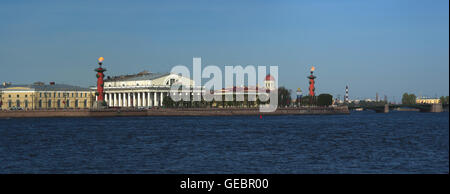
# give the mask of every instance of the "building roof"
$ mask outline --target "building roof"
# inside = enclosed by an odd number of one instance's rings
[[[41,91],[88,91],[91,89],[78,86],[63,84],[46,85],[42,83],[36,83],[34,84],[21,84],[15,85],[15,84],[4,87],[5,86],[0,87],[1,90],[6,91],[28,90]]]
[[[269,74],[267,76],[266,74],[265,81],[274,81],[275,80],[273,76]]]
[[[130,75],[123,75],[111,77],[108,76],[106,80],[105,78],[105,82],[112,81],[132,81],[147,80],[151,80],[159,78],[165,76],[170,75],[170,73],[151,73],[147,71],[144,71],[139,73]]]

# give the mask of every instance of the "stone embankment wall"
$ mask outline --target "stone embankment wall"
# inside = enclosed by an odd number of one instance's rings
[[[259,112],[259,109],[253,108],[179,108],[175,109],[170,108],[150,109],[141,110],[131,109],[116,109],[94,110],[45,110],[23,111],[0,111],[0,118],[16,118],[39,117],[104,117],[127,116],[227,116],[250,115],[292,115],[331,114],[349,114],[349,109],[345,106],[340,107],[313,107],[291,108],[280,108],[273,112]]]

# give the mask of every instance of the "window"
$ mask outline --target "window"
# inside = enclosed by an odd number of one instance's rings
[[[78,108],[78,100],[75,100],[75,108]]]
[[[25,95],[25,98],[29,97],[27,96],[29,95]]]
[[[24,102],[25,108],[28,108],[28,100],[25,100]]]
[[[60,93],[58,93],[58,97],[60,97]]]
[[[78,97],[78,93],[77,92],[75,97]]]
[[[38,105],[39,108],[42,108],[42,100],[39,100]]]
[[[167,84],[167,85],[171,85],[170,86],[174,84],[175,83],[175,79],[170,79]]]
[[[8,107],[11,108],[12,106],[12,101],[10,99],[8,102]]]
[[[67,100],[66,103],[66,107],[70,107],[70,100]]]
[[[42,97],[42,93],[39,93],[39,97]]]
[[[47,107],[50,108],[52,107],[52,105],[51,102],[52,104],[51,100],[48,100]]]
[[[61,100],[57,100],[57,108],[61,108]],[[59,95],[59,94],[58,93],[58,95]]]
[[[11,98],[11,95],[7,96],[10,98]]]
[[[17,99],[18,98],[21,96],[17,95]]]
[[[17,100],[16,103],[16,107],[20,107],[20,100]]]
[[[84,103],[84,108],[87,108],[87,100],[84,100],[84,102],[83,105]]]

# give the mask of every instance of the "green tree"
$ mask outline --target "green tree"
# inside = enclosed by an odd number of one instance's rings
[[[278,106],[285,106],[289,105],[289,104],[291,100],[291,91],[287,89],[284,87],[279,87],[278,90]]]
[[[402,97],[402,104],[415,104],[416,102],[416,96],[413,94],[404,93]]]
[[[441,104],[445,105],[448,104],[449,104],[449,96],[441,96],[440,99]]]
[[[410,94],[409,97],[409,104],[416,104],[416,96],[414,94]]]
[[[409,97],[408,93],[404,93],[402,96],[402,104],[407,104],[408,102],[408,97]]]
[[[317,104],[320,106],[330,106],[332,103],[333,96],[329,94],[321,94],[319,95],[317,101],[318,99]]]
[[[314,98],[313,97],[308,95],[309,96],[303,96],[300,101],[301,101],[301,105],[304,106],[309,106],[311,105],[315,103],[314,102],[311,104],[311,98],[314,100]]]
[[[169,108],[173,108],[175,105],[175,101],[174,103],[173,99],[169,96],[163,99],[163,106]]]

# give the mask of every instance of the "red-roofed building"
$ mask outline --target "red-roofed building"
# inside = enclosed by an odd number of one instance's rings
[[[265,88],[267,88],[269,90],[274,90],[275,88],[275,80],[273,76],[269,74],[265,77],[264,84],[265,82]]]

